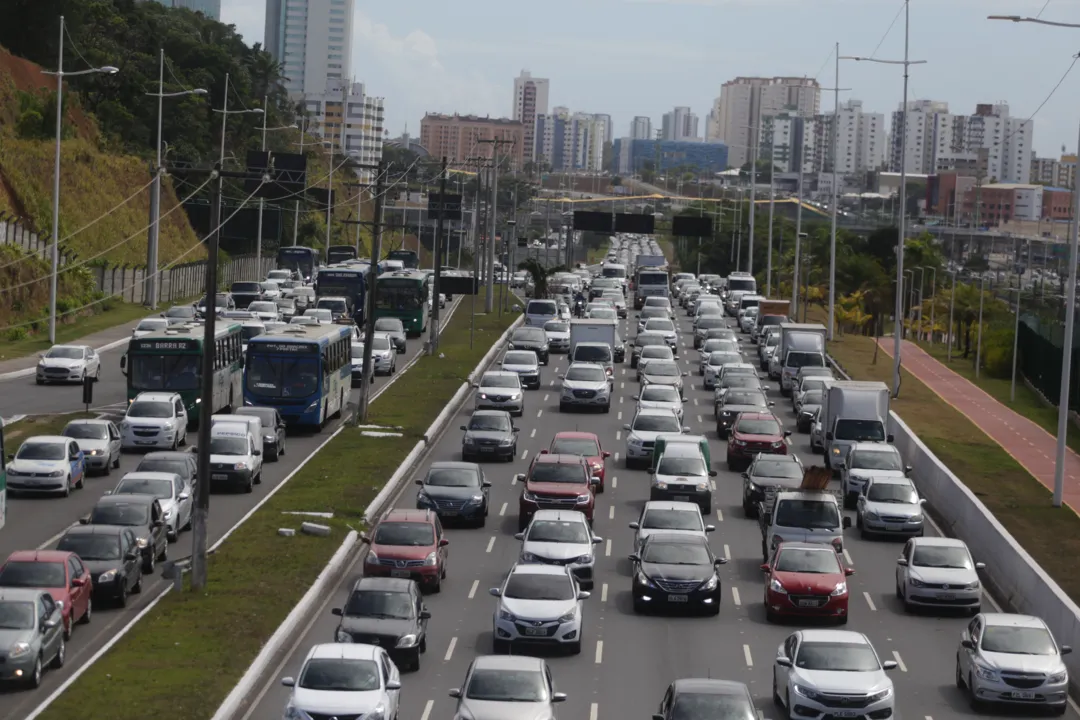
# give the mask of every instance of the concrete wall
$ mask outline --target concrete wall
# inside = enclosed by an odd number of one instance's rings
[[[89,268],[93,276],[97,289],[107,296],[114,296],[127,302],[145,304],[146,288],[144,267],[111,267],[95,266]],[[205,260],[176,266],[162,270],[158,287],[158,303],[167,303],[200,295],[204,292],[204,283],[206,267]],[[218,288],[228,288],[232,282],[242,280],[254,281],[263,279],[269,271],[275,267],[274,257],[263,257],[261,263],[253,256],[237,256],[218,266]]]

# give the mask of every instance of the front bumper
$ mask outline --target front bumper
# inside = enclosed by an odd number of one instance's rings
[[[416,504],[417,509],[429,509],[433,511],[443,520],[478,520],[485,516],[485,505],[483,501],[475,503],[467,500],[453,500],[438,498],[428,498],[424,500],[418,498]]]
[[[566,339],[553,339],[549,340],[549,352],[554,353],[568,353],[570,344],[568,338]]]
[[[777,615],[788,617],[818,617],[841,618],[846,617],[848,613],[849,596],[846,594],[838,596],[804,595],[793,595],[786,593],[780,593],[767,588],[765,595],[765,602],[768,610]]]
[[[24,655],[14,658],[7,656],[0,656],[0,682],[19,682],[28,680],[33,676],[36,654],[29,652]]]
[[[65,474],[57,477],[43,477],[44,473],[37,473],[33,476],[21,474],[15,475],[10,472],[7,475],[7,487],[9,491],[17,491],[50,493],[63,492],[68,482]]]
[[[126,579],[120,575],[116,575],[113,579],[105,582],[101,582],[95,577],[92,583],[92,593],[95,598],[108,599],[116,599],[121,597],[126,583]]]
[[[81,382],[85,368],[43,368],[39,366],[36,369],[36,379],[45,382]]]
[[[579,396],[573,393],[563,393],[560,397],[560,405],[576,406],[581,407],[602,407],[609,406],[611,401],[611,397],[609,393],[602,393],[594,391],[593,396],[583,397]]]
[[[922,519],[915,521],[905,520],[901,522],[895,521],[889,521],[888,517],[876,516],[872,517],[868,514],[863,514],[863,530],[873,533],[903,537],[923,536],[924,530],[924,523]]]
[[[691,611],[697,611],[719,607],[721,600],[721,586],[719,582],[711,590],[704,590],[700,585],[696,588],[685,590],[675,586],[664,587],[661,583],[651,579],[647,584],[640,582],[638,577],[634,577],[632,593],[634,604],[639,607],[662,607],[666,609],[677,609]]]
[[[531,389],[539,389],[540,385],[540,376],[538,372],[536,373],[519,373],[519,378],[522,386]]]
[[[538,509],[554,509],[581,512],[590,523],[594,518],[595,501],[590,497],[590,501],[573,503],[569,502],[557,502],[528,500],[521,496],[519,500],[519,524],[528,524]]]
[[[176,434],[176,430],[170,431],[163,428],[148,428],[136,430],[131,428],[121,430],[121,447],[127,449],[140,448],[171,448]]]
[[[625,456],[628,461],[635,460],[644,460],[651,462],[654,452],[654,442],[650,442],[640,445],[636,445],[628,443],[626,447],[626,454]]]
[[[490,396],[484,397],[477,395],[474,404],[474,409],[480,410],[485,409],[503,410],[514,413],[519,413],[523,411],[524,403],[524,398],[520,396],[514,399],[496,400]]]
[[[237,470],[239,469],[211,469],[210,476],[210,484],[212,489],[224,487],[245,487],[254,480],[250,469]]]
[[[363,570],[364,576],[379,577],[395,577],[411,579],[416,582],[422,587],[430,587],[438,585],[442,569],[440,565],[430,566],[413,566],[397,567],[397,562],[405,562],[410,563],[423,561],[400,561],[389,559],[384,561],[380,559],[379,563],[375,564],[365,561]],[[382,563],[394,563],[394,565]]]
[[[985,702],[1006,704],[1018,706],[1033,706],[1060,707],[1067,702],[1067,679],[1060,683],[1046,683],[1033,688],[1022,688],[1009,684],[1006,679],[1007,673],[992,680],[983,678],[974,673],[971,674],[972,693],[977,699]],[[1027,685],[1027,682],[1019,681],[1019,684]]]
[[[789,716],[794,719],[803,718],[837,718],[844,717],[863,718],[867,720],[888,720],[894,716],[894,695],[875,702],[851,704],[850,695],[832,695],[815,693],[814,699],[805,696],[793,691],[789,694]],[[855,704],[863,704],[857,708]]]
[[[669,487],[661,488],[655,485],[650,488],[650,501],[693,502],[703,509],[711,507],[712,495],[711,489],[708,485],[705,489],[680,487],[676,488]]]
[[[372,363],[376,373],[390,373],[393,366],[393,361],[392,356],[372,356]]]
[[[909,579],[906,583],[904,595],[908,603],[919,606],[941,608],[958,608],[963,609],[981,606],[981,586],[977,588],[960,588],[950,585],[947,590],[944,586],[934,586],[930,587],[925,584],[916,585]]]
[[[494,640],[531,643],[558,646],[581,642],[581,625],[580,620],[560,624],[557,619],[547,620],[524,620],[516,617],[512,620],[496,615],[493,628]]]
[[[504,446],[496,444],[494,445],[474,443],[467,444],[463,443],[462,448],[463,455],[470,456],[501,458],[514,457],[514,448],[512,444]]]
[[[110,456],[107,451],[101,451],[101,454],[96,454],[84,453],[85,466],[87,470],[100,471],[108,469],[110,462]]]

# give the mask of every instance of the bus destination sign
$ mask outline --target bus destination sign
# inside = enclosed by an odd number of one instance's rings
[[[136,339],[131,342],[130,349],[136,352],[153,352],[197,350],[199,346],[199,341],[195,339],[147,339],[149,340]]]
[[[261,353],[304,354],[316,354],[319,350],[319,345],[312,343],[257,342],[251,344],[250,348]]]

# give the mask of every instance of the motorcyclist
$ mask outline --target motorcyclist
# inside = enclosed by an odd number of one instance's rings
[[[583,315],[586,304],[586,299],[582,291],[578,290],[574,296],[574,312],[577,317]]]

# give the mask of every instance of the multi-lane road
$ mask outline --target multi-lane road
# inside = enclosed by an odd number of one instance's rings
[[[631,608],[629,560],[633,535],[627,524],[636,520],[648,495],[648,474],[625,469],[625,424],[632,419],[638,386],[628,365],[616,366],[616,402],[609,415],[561,414],[558,409],[558,373],[566,371],[566,357],[556,356],[544,370],[541,390],[528,392],[525,416],[514,421],[520,428],[519,455],[512,464],[488,465],[492,514],[485,529],[449,529],[448,576],[441,593],[425,600],[432,614],[421,670],[403,675],[401,719],[428,720],[452,716],[455,704],[446,691],[460,686],[472,657],[492,652],[492,616],[495,600],[488,595],[519,556],[516,507],[521,488],[511,482],[559,430],[578,428],[595,432],[613,456],[608,461],[606,493],[598,497],[594,532],[605,539],[599,546],[595,590],[585,603],[584,652],[570,657],[547,653],[558,689],[570,695],[558,717],[576,720],[608,720],[648,716],[658,705],[668,683],[679,677],[725,678],[748,683],[764,718],[783,716],[771,703],[772,668],[778,645],[801,624],[773,625],[765,621],[759,533],[756,522],[742,516],[740,475],[725,470],[725,445],[717,439],[712,412],[712,393],[702,388],[686,317],[680,312],[683,347],[680,360],[688,372],[686,417],[692,431],[709,437],[717,476],[711,542],[716,553],[731,559],[722,569],[724,600],[719,617],[636,616]],[[866,633],[883,659],[896,661],[897,714],[901,720],[950,720],[978,717],[954,685],[954,661],[960,634],[968,620],[963,617],[905,613],[894,595],[895,564],[903,543],[861,540],[855,530],[848,530],[844,559],[857,572],[850,580],[850,629]],[[296,676],[311,645],[332,641],[337,620],[329,610],[341,606],[361,567],[358,563],[326,600],[280,666],[264,679],[242,720],[279,717],[290,691],[279,684],[282,676]],[[460,433],[457,429],[470,415],[470,405],[459,412],[416,473],[420,475],[431,461],[460,459]],[[790,402],[768,383],[777,415],[794,431]],[[810,453],[807,436],[793,433],[791,449],[808,465],[822,462]],[[408,482],[396,506],[415,507],[415,487]],[[988,597],[983,609],[996,607]],[[748,342],[745,351],[756,359]]]
[[[114,487],[124,473],[134,470],[140,459],[140,454],[123,454],[119,470],[115,468],[110,476],[88,475],[84,489],[75,491],[67,498],[9,498],[6,525],[0,533],[0,563],[14,550],[53,547],[65,530],[92,509],[99,497]],[[166,581],[159,577],[145,584],[141,595],[132,596],[126,609],[95,608],[90,625],[77,626],[67,646],[67,660],[64,668],[45,673],[41,687],[35,691],[16,689],[0,690],[0,717],[14,719],[24,717],[99,649],[157,595]],[[274,488],[338,426],[335,420],[318,434],[289,434],[285,453],[278,462],[266,463],[261,484],[250,494],[216,494],[212,496],[209,523],[210,542],[214,542]],[[81,410],[81,385],[36,386],[32,376],[0,382],[0,409],[4,415],[51,412],[71,412]],[[102,354],[101,380],[95,388],[95,406],[126,405],[125,379],[118,367],[123,347]],[[174,559],[189,557],[191,548],[191,533],[181,533],[179,541],[169,546],[170,557]],[[408,352],[397,356],[398,374],[409,360],[421,352],[424,339],[408,340]],[[379,375],[373,388],[376,392],[388,382],[389,377]],[[443,321],[448,320],[450,314],[443,310]],[[194,442],[195,433],[189,433],[188,440]]]

